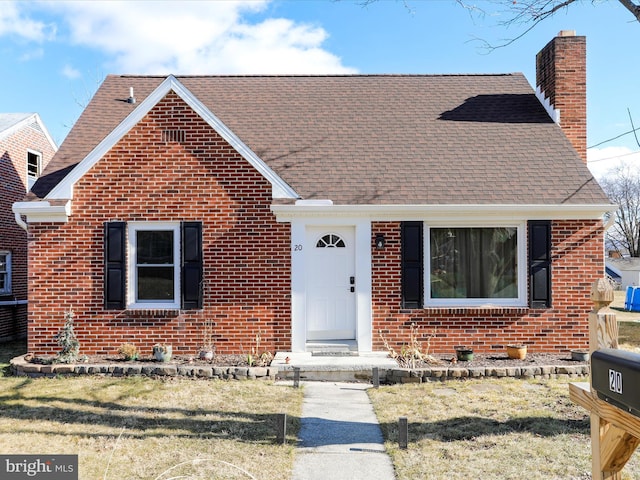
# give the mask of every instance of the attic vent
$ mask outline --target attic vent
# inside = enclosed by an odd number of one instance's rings
[[[36,120],[29,125],[29,127],[39,132],[42,132],[42,130],[39,123]]]
[[[166,143],[185,143],[185,130],[162,130],[162,141]]]

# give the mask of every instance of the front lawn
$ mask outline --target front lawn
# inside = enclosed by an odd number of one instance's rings
[[[229,478],[283,479],[290,477],[302,403],[302,390],[261,381],[217,381],[174,378],[162,380],[141,377],[119,378],[86,376],[70,378],[38,379],[11,377],[0,378],[0,451],[4,454],[79,454],[79,479],[148,479],[188,478],[192,479]],[[277,413],[287,413],[289,417],[287,445],[276,445],[276,417]]]
[[[410,480],[419,478],[439,480],[471,479],[586,480],[591,478],[590,427],[587,411],[569,400],[568,380],[482,379],[387,386],[368,391],[385,437],[387,450],[392,457],[398,480]],[[405,450],[398,449],[398,417],[407,417],[409,425],[409,448]],[[640,459],[637,451],[623,471],[622,478],[628,480],[640,478]]]

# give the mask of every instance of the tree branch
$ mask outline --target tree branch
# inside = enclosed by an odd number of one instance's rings
[[[618,0],[636,19],[636,21],[640,22],[640,5],[636,4],[631,0]]]

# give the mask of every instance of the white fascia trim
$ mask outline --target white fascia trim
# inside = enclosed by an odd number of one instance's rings
[[[56,143],[51,136],[48,130],[43,122],[40,117],[39,114],[35,113],[34,116],[35,116],[35,120],[39,125],[47,140],[50,144],[54,151],[55,152],[57,152],[58,148],[57,144]]]
[[[45,197],[49,199],[73,199],[73,185],[96,163],[168,93],[172,90],[183,100],[235,149],[272,184],[272,198],[281,198],[296,199],[300,196],[289,186],[254,153],[246,145],[182,84],[172,75],[170,75],[148,96],[113,130]]]
[[[537,86],[535,92],[536,97],[537,97],[551,118],[556,124],[560,124],[560,110],[555,108],[550,102],[549,98],[546,97],[545,92],[542,91],[540,86]]]
[[[457,223],[467,223],[471,220],[476,220],[480,217],[485,218],[516,221],[524,218],[531,219],[558,220],[599,219],[606,213],[617,211],[617,206],[612,204],[576,205],[470,205],[335,205],[331,206],[291,205],[272,205],[271,210],[276,216],[276,220],[280,222],[290,222],[293,218],[308,217],[330,217],[334,218],[343,216],[360,217],[366,217],[373,221],[445,220],[450,222],[453,217]]]
[[[19,216],[26,216],[27,223],[36,222],[44,222],[67,223],[71,213],[71,201],[69,200],[61,205],[51,205],[49,201],[43,200],[42,201],[24,202],[17,202],[13,204],[12,208],[17,220]]]

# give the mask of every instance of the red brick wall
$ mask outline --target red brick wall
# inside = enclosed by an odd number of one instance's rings
[[[584,161],[587,162],[586,151],[587,142],[586,81],[586,38],[582,36],[558,36],[549,42],[538,54],[536,58],[536,85],[539,86],[554,107],[560,110],[560,126]]]
[[[381,222],[372,224],[372,246],[376,233],[384,233],[388,243],[383,251],[372,249],[373,330],[374,350],[384,350],[382,335],[396,349],[409,342],[409,333],[412,323],[418,328],[423,346],[427,347],[427,337],[431,336],[431,353],[454,353],[455,345],[470,345],[478,352],[504,352],[505,345],[512,343],[527,343],[530,352],[555,352],[588,347],[588,313],[593,305],[590,301],[590,291],[592,283],[604,275],[603,241],[602,221],[596,220],[581,221],[555,221],[552,225],[552,309],[510,308],[429,308],[413,310],[403,310],[400,305],[401,291],[400,264],[400,225],[396,222]]]
[[[276,351],[290,348],[290,230],[288,224],[278,224],[269,209],[271,202],[271,186],[257,171],[220,137],[174,93],[170,93],[75,185],[72,216],[67,224],[35,224],[30,227],[30,298],[29,350],[38,353],[54,353],[59,350],[53,339],[64,323],[64,312],[72,308],[75,314],[75,329],[81,343],[81,354],[115,353],[121,343],[135,343],[143,354],[150,354],[152,345],[158,342],[171,343],[176,354],[195,354],[202,342],[203,325],[206,319],[212,319],[215,346],[218,353],[245,353],[255,346],[255,335],[261,333],[261,350]],[[103,309],[103,222],[116,221],[202,221],[205,289],[203,311],[116,311]],[[161,140],[162,130],[185,131],[185,143],[166,143]]]
[[[41,131],[30,126],[25,126],[7,137],[0,141],[0,250],[9,250],[12,254],[12,294],[8,297],[0,296],[0,300],[27,300],[27,233],[16,223],[12,209],[12,203],[23,200],[26,194],[26,162],[28,149],[41,153],[43,168],[49,161],[55,152],[45,135]],[[27,306],[22,304],[17,306],[0,306],[0,340],[25,337],[27,329]]]

